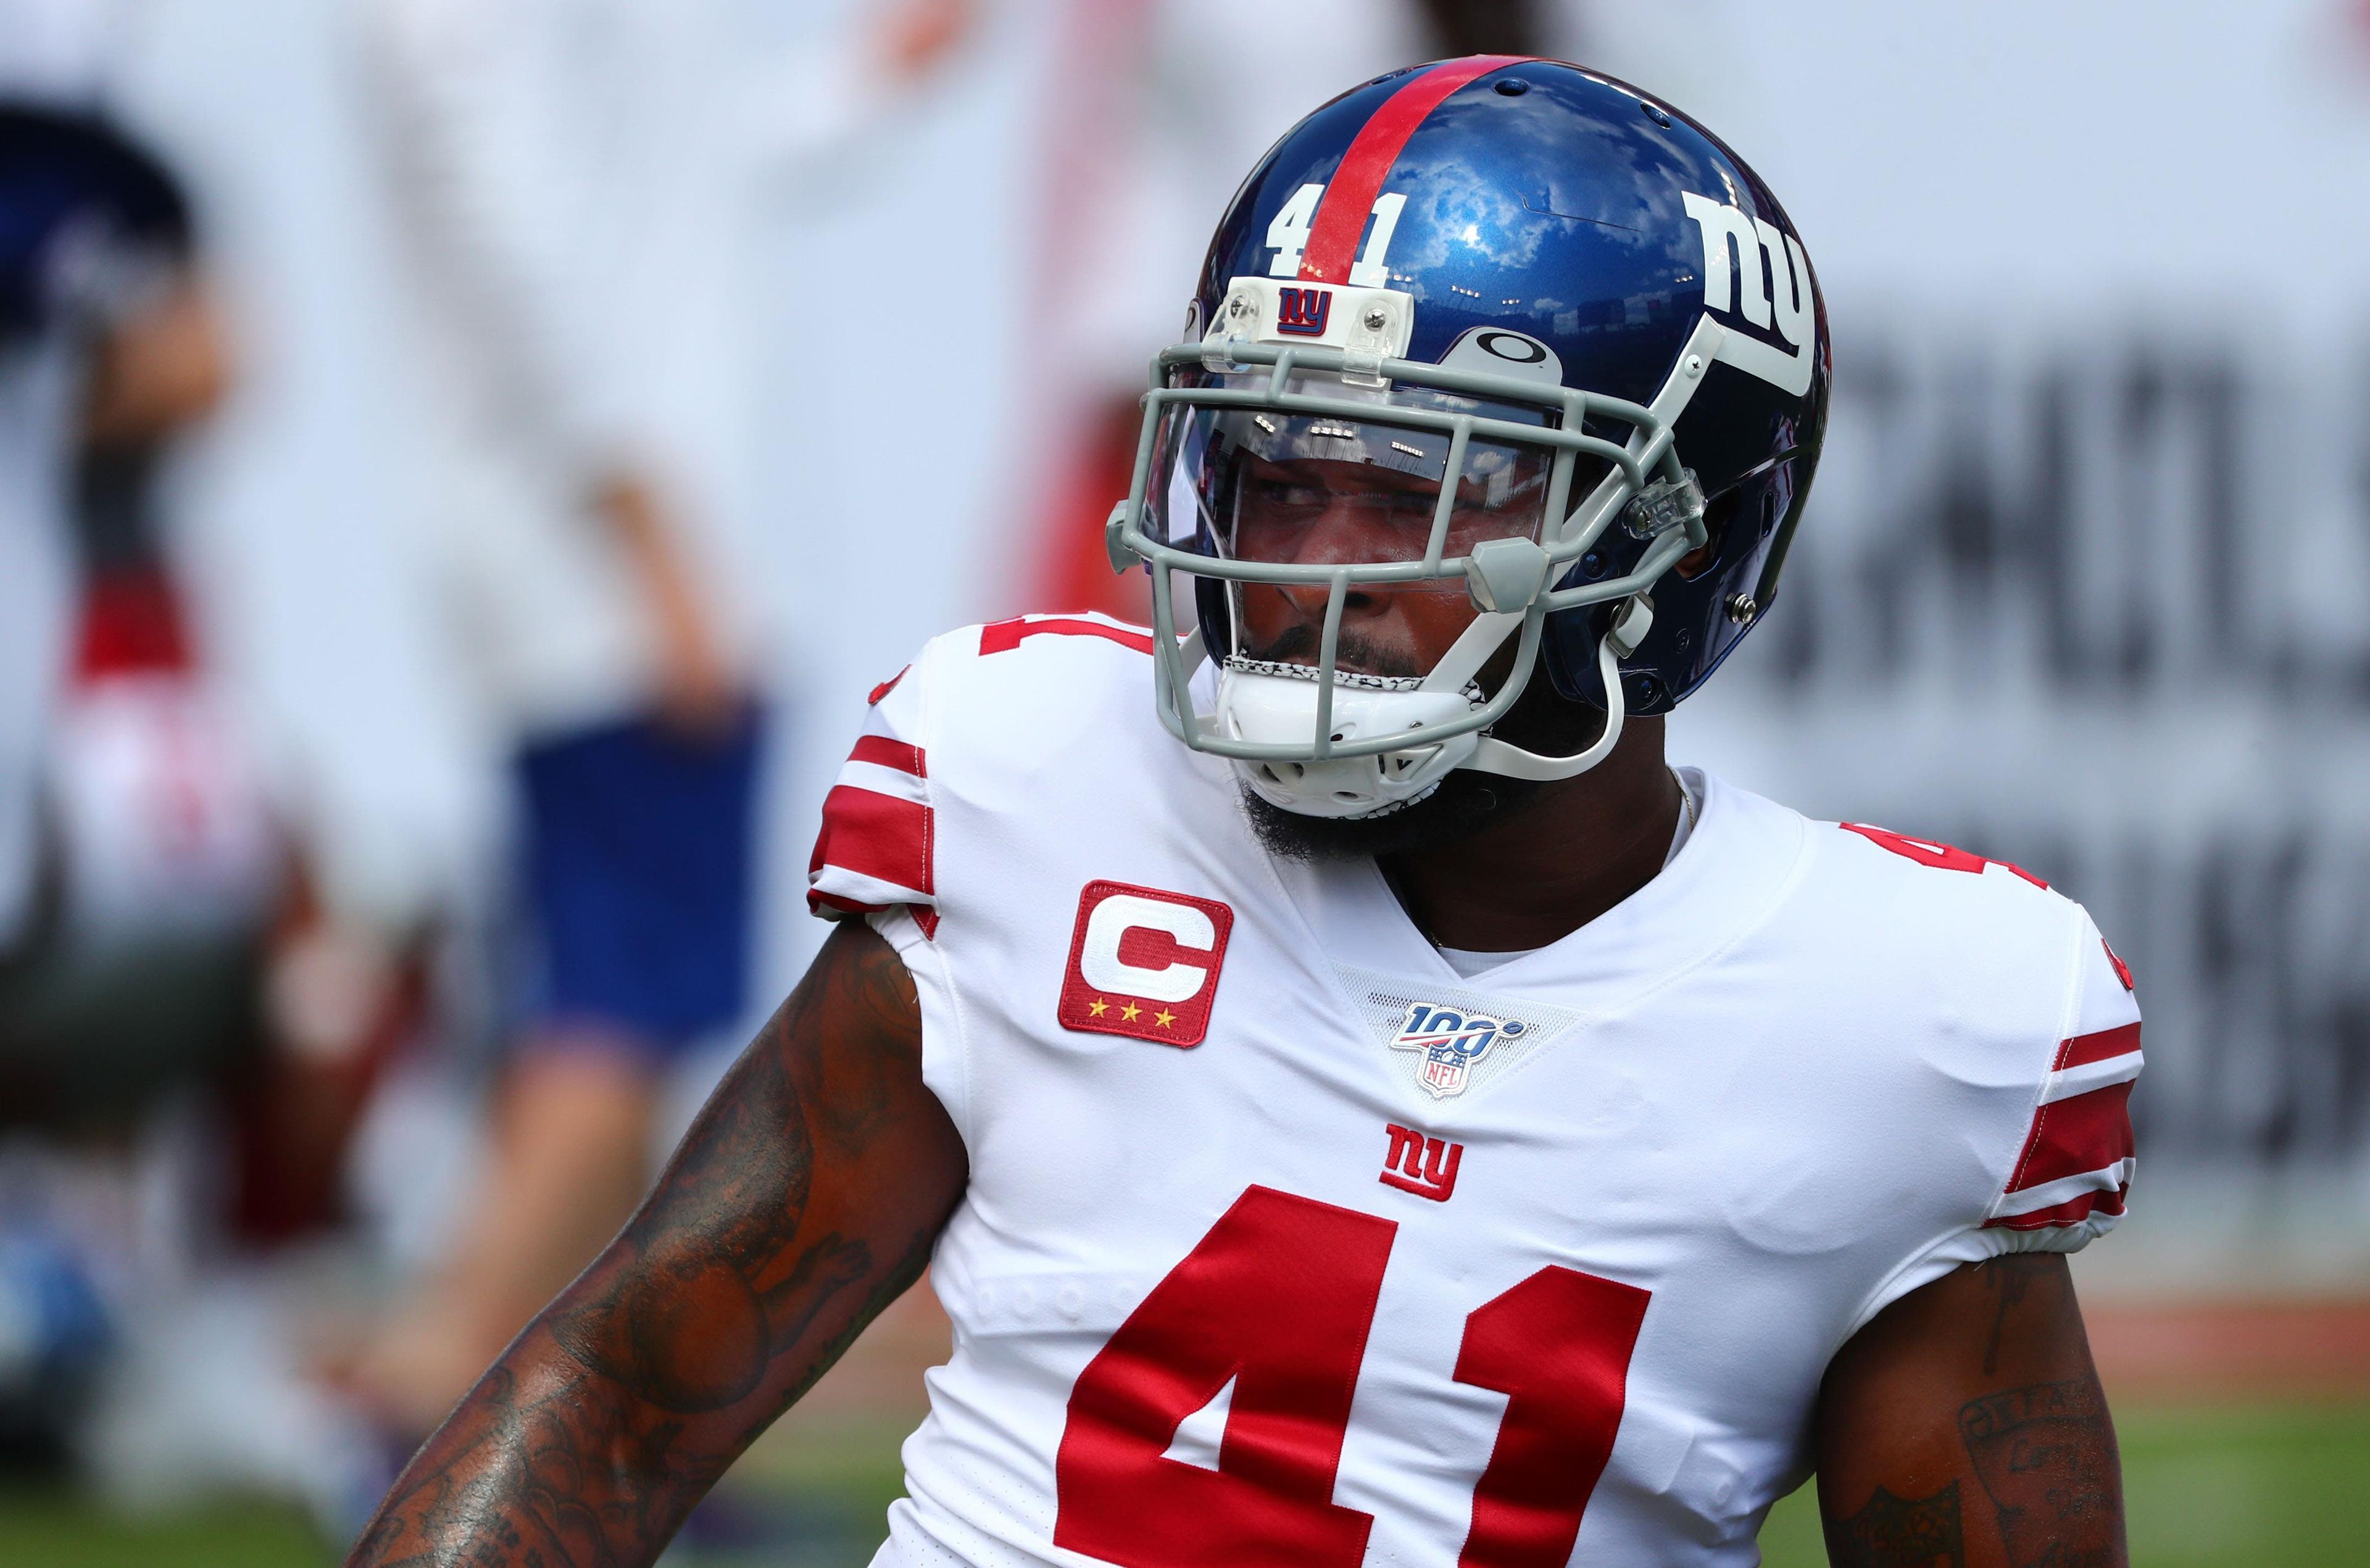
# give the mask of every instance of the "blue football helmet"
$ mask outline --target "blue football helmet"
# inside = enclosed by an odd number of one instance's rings
[[[1232,759],[1248,787],[1281,807],[1322,817],[1365,818],[1412,805],[1459,766],[1533,780],[1571,776],[1609,755],[1628,714],[1662,714],[1698,686],[1768,609],[1823,435],[1830,365],[1825,313],[1800,237],[1762,181],[1708,132],[1638,89],[1568,63],[1476,56],[1397,72],[1343,94],[1291,129],[1244,182],[1215,233],[1181,341],[1156,357],[1131,491],[1108,525],[1114,568],[1149,567],[1156,628],[1156,701],[1165,724],[1191,748]],[[1344,627],[1345,604],[1381,594],[1453,595],[1459,630],[1429,669],[1380,668]],[[1572,755],[1541,755],[1490,734],[1543,667],[1559,697],[1605,710],[1598,739]],[[1312,610],[1293,637],[1263,633],[1253,601],[1290,594]],[[1356,552],[1317,541],[1317,520],[1355,515]]]

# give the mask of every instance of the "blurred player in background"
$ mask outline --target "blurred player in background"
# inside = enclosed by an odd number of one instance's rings
[[[279,867],[259,795],[206,684],[154,504],[154,474],[169,445],[214,408],[229,374],[224,327],[199,264],[195,228],[181,182],[151,148],[99,107],[93,74],[98,7],[15,5],[0,8],[0,1320],[13,1325],[0,1364],[0,1459],[62,1447],[76,1431],[110,1312],[99,1278],[121,1286],[125,1237],[77,1212],[73,1196],[121,1173],[82,1151],[95,1135],[121,1139],[172,1089],[216,1074],[252,1040],[249,975]]]
[[[699,420],[672,427],[653,409],[669,380],[714,381],[715,369],[685,362],[734,333],[731,233],[754,138],[760,155],[807,155],[847,133],[880,97],[930,71],[964,33],[968,7],[952,0],[915,0],[869,20],[862,39],[786,68],[758,124],[739,95],[723,7],[550,0],[489,7],[470,0],[380,0],[373,8],[388,175],[401,216],[429,378],[432,553],[451,599],[454,671],[514,758],[528,954],[513,1048],[498,1090],[490,1170],[452,1253],[359,1365],[362,1388],[399,1432],[424,1431],[526,1316],[615,1230],[647,1181],[646,1155],[668,1070],[745,1007],[765,704],[758,691],[759,602],[698,453]]]
[[[227,356],[217,313],[195,265],[193,225],[179,182],[143,146],[75,94],[52,95],[0,81],[0,953],[27,941],[34,912],[40,841],[39,799],[61,700],[79,665],[84,681],[131,664],[187,663],[183,636],[146,509],[146,475],[160,446],[214,406],[226,378]]]

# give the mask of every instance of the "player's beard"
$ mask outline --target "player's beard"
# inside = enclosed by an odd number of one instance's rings
[[[1449,847],[1519,813],[1546,787],[1546,781],[1522,780],[1467,768],[1453,771],[1432,793],[1412,805],[1380,815],[1352,818],[1323,818],[1289,811],[1259,795],[1245,783],[1239,786],[1243,808],[1257,838],[1271,854],[1302,862],[1363,858],[1380,859]],[[1602,731],[1605,715],[1558,694],[1545,670],[1535,668],[1524,693],[1489,733],[1513,745],[1546,756],[1572,755],[1591,745]],[[1397,673],[1387,658],[1359,661],[1376,673]],[[1350,638],[1344,635],[1344,658],[1351,657]]]

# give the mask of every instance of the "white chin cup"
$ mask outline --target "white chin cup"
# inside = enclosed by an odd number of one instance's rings
[[[1478,732],[1405,750],[1317,761],[1233,761],[1240,778],[1260,797],[1283,809],[1312,817],[1347,818],[1375,815],[1419,801],[1472,755],[1479,740]],[[1220,672],[1215,710],[1220,732],[1230,739],[1314,749],[1320,687],[1318,681],[1225,669]],[[1459,692],[1335,688],[1329,734],[1337,745],[1409,731],[1465,716],[1479,705]]]

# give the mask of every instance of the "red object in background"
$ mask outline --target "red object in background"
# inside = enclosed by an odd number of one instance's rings
[[[322,932],[327,914],[301,862],[292,875],[288,906],[265,942],[261,1047],[223,1086],[232,1149],[226,1220],[234,1235],[246,1245],[266,1249],[317,1234],[344,1219],[343,1178],[351,1141],[385,1074],[429,1025],[434,999],[429,936],[418,933],[388,956],[388,969],[365,1007],[335,1040],[295,1041],[286,1030],[285,1008],[270,1006],[293,951]]]
[[[241,1242],[266,1247],[304,1238],[339,1221],[344,1161],[353,1133],[384,1071],[423,1024],[431,999],[425,943],[415,941],[399,953],[376,1007],[338,1051],[303,1050],[273,1034],[266,1007],[263,1046],[223,1084],[232,1144],[227,1223]],[[129,677],[168,677],[194,686],[199,659],[181,597],[163,565],[152,563],[100,569],[86,580],[72,675],[75,685],[87,689]],[[287,905],[264,944],[267,974],[325,917],[302,864],[292,873]]]
[[[148,565],[98,572],[86,582],[73,672],[78,684],[126,674],[188,672],[195,667],[195,654],[178,593],[161,566]]]
[[[1063,489],[1049,501],[1038,558],[1044,564],[1031,606],[1059,612],[1099,611],[1132,624],[1145,624],[1151,620],[1148,578],[1140,570],[1113,574],[1104,543],[1104,526],[1112,508],[1128,495],[1141,417],[1133,396],[1116,396],[1090,415],[1084,439],[1076,446]]]
[[[1064,304],[1085,286],[1102,253],[1076,237],[1095,232],[1130,173],[1136,102],[1153,44],[1155,8],[1149,0],[1065,0],[1053,79],[1063,86],[1042,105],[1037,233],[1042,240],[1031,266],[1030,320],[1064,320]],[[1105,387],[1079,384],[1056,373],[1033,390],[1059,415],[1044,428],[1059,432],[1057,488],[1051,494],[1025,494],[1015,525],[1030,536],[1031,568],[1024,581],[999,586],[1025,593],[1021,604],[995,606],[999,612],[1099,611],[1139,624],[1148,620],[1149,591],[1140,573],[1119,578],[1111,572],[1103,544],[1103,522],[1128,488],[1138,425],[1137,385]]]

